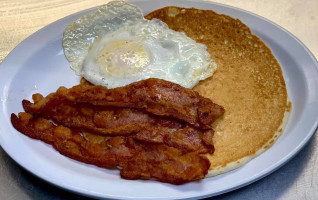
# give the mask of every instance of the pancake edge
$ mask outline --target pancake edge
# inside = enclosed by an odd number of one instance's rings
[[[292,104],[288,96],[287,99],[286,106],[284,116],[282,119],[282,122],[271,139],[266,142],[259,150],[257,150],[255,154],[246,156],[235,161],[229,163],[225,166],[219,166],[209,170],[208,175],[207,173],[206,178],[213,177],[218,175],[223,174],[241,167],[264,152],[272,146],[276,141],[283,132],[284,134],[284,130],[286,126],[291,112],[292,106],[288,107],[289,103],[291,106]]]

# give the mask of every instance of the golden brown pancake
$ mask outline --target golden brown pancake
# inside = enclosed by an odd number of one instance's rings
[[[199,83],[194,89],[204,96],[209,98],[218,104],[224,106],[225,110],[225,114],[223,118],[214,123],[213,127],[216,132],[214,137],[215,151],[214,155],[208,155],[211,162],[209,177],[232,170],[244,164],[255,156],[260,154],[272,145],[278,137],[281,132],[288,113],[291,107],[288,97],[284,80],[280,66],[270,50],[259,38],[252,34],[249,28],[239,20],[225,15],[218,14],[210,10],[201,10],[190,8],[167,7],[152,12],[145,17],[148,19],[157,18],[165,22],[172,29],[185,32],[185,34],[198,42],[206,45],[209,53],[218,65],[217,71],[212,77]]]

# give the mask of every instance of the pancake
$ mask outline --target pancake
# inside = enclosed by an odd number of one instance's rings
[[[165,22],[173,30],[185,32],[185,34],[198,42],[206,45],[209,53],[218,65],[217,72],[210,78],[200,82],[194,89],[204,96],[209,98],[214,102],[225,107],[225,112],[224,116],[213,124],[213,128],[216,134],[213,139],[215,147],[215,153],[212,155],[207,155],[211,163],[208,176],[213,176],[230,171],[241,166],[270,147],[277,139],[282,132],[292,104],[288,101],[288,96],[281,68],[271,51],[258,37],[252,34],[248,26],[247,26],[239,20],[225,15],[218,14],[210,10],[200,10],[192,8],[166,7],[149,13],[146,17],[148,19],[157,18]]]

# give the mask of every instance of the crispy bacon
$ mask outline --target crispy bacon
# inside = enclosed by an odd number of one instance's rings
[[[33,111],[31,102],[23,99],[23,108],[29,113],[34,113],[44,118],[53,120],[57,123],[62,124],[68,127],[78,128],[80,130],[93,132],[99,134],[114,135],[133,135],[134,138],[140,141],[161,144],[165,144],[179,149],[185,152],[189,152],[196,151],[200,153],[213,153],[214,149],[213,144],[205,143],[202,139],[202,134],[212,134],[211,139],[213,135],[213,130],[201,131],[197,130],[182,123],[181,122],[152,115],[135,109],[93,106],[89,104],[81,103],[74,103],[66,100],[57,105],[45,109]],[[33,97],[35,102],[38,97]]]
[[[149,129],[145,129],[141,131],[136,133],[133,137],[138,140],[145,142],[149,142],[153,143],[164,144],[174,147],[183,151],[184,152],[188,152],[209,153],[214,153],[214,145],[210,142],[206,142],[201,138],[203,137],[201,132],[191,127],[187,126],[187,127],[169,133],[170,129],[165,129],[167,130],[162,129],[160,130],[151,128]],[[213,138],[214,130],[205,131],[203,135],[209,135],[208,137]]]
[[[37,110],[33,108],[32,103],[27,100],[23,100],[22,104],[26,112],[33,114],[40,115],[45,118],[48,118],[69,127],[74,127],[84,129],[95,132],[99,134],[114,135],[127,135],[138,132],[146,128],[159,128],[163,127],[168,128],[172,131],[178,130],[184,126],[184,123],[178,121],[155,116],[142,111],[130,108],[126,108],[94,106],[86,103],[76,103],[65,100],[53,105],[47,106]]]
[[[186,122],[200,129],[210,129],[212,123],[224,113],[223,107],[213,103],[210,99],[205,98],[201,96],[195,91],[183,87],[177,84],[164,80],[151,78],[146,80],[139,81],[126,86],[112,89],[108,89],[101,86],[94,86],[86,84],[79,85],[68,89],[62,87],[55,93],[49,95],[32,106],[33,110],[39,110],[65,99],[73,102],[82,103],[89,103],[98,106],[106,106],[125,107],[142,109],[155,115],[172,117]]]
[[[120,168],[122,178],[131,179],[153,179],[174,184],[179,184],[190,181],[204,178],[210,166],[209,160],[199,154],[214,153],[213,138],[214,132],[211,128],[211,124],[224,113],[224,108],[201,96],[196,92],[173,83],[158,79],[150,79],[136,82],[121,88],[110,89],[100,86],[95,86],[82,79],[80,84],[69,89],[62,87],[45,97],[40,94],[36,94],[32,96],[34,103],[23,99],[24,113],[19,113],[19,118],[15,114],[11,115],[12,124],[17,130],[32,138],[41,140],[51,145],[62,154],[74,159],[101,167],[108,168]]]
[[[45,119],[36,117],[28,113],[19,113],[19,118],[14,114],[11,115],[11,120],[14,127],[19,131],[32,138],[41,140],[51,145],[62,154],[69,157],[86,163],[95,165],[106,168],[110,168],[121,167],[121,177],[129,179],[148,178],[153,178],[163,182],[175,184],[181,184],[190,181],[204,178],[207,173],[210,166],[209,160],[195,152],[184,154],[181,150],[161,144],[154,144],[150,145],[141,143],[128,136],[117,136],[109,138],[81,132],[75,129],[62,126],[57,126]]]

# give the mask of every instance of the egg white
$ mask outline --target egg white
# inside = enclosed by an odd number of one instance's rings
[[[158,78],[167,80],[181,85],[190,89],[200,81],[212,75],[216,68],[216,63],[211,59],[209,54],[206,49],[205,45],[197,43],[182,33],[169,29],[167,25],[159,20],[148,20],[144,19],[141,10],[135,6],[122,1],[116,1],[108,4],[89,16],[84,16],[69,26],[64,33],[63,45],[66,58],[70,61],[71,67],[76,73],[96,85],[101,85],[111,88],[124,86],[133,82],[150,78]]]
[[[124,1],[112,1],[107,4],[99,7],[96,11],[89,13],[79,18],[75,21],[69,24],[66,28],[63,33],[63,38],[62,43],[65,56],[70,63],[71,68],[79,75],[82,68],[82,65],[85,58],[91,45],[93,44],[95,40],[108,33],[116,30],[124,23],[142,20],[144,19],[142,11],[138,7],[128,3]]]

